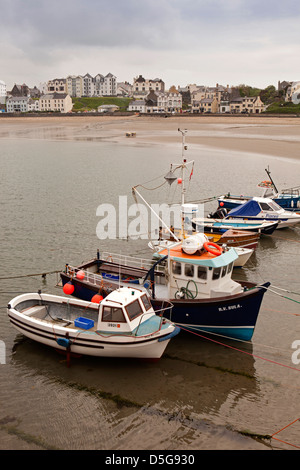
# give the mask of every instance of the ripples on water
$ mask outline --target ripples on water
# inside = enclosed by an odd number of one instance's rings
[[[181,161],[180,141],[178,147],[137,145],[91,141],[53,141],[45,131],[46,139],[2,139],[0,153],[2,179],[0,192],[1,224],[1,339],[5,341],[7,365],[1,365],[0,448],[5,449],[185,449],[265,449],[269,446],[291,448],[282,443],[266,440],[256,441],[242,434],[247,432],[259,435],[271,435],[298,417],[299,372],[279,364],[295,367],[291,362],[292,342],[299,338],[299,304],[271,294],[266,294],[252,343],[246,345],[217,338],[213,341],[183,333],[170,343],[161,361],[155,365],[133,361],[87,358],[73,359],[71,368],[67,368],[64,358],[54,351],[25,339],[9,325],[4,307],[18,292],[36,291],[40,288],[45,292],[58,293],[55,275],[6,279],[2,278],[59,270],[68,262],[76,264],[95,256],[97,248],[150,257],[146,241],[100,240],[96,238],[96,208],[103,203],[118,204],[118,195],[127,195],[132,204],[131,187],[167,173],[170,163]],[[191,146],[187,158],[195,160],[194,174],[188,188],[190,200],[199,200],[226,192],[253,193],[257,182],[264,178],[264,168],[269,165],[274,176],[291,186],[299,184],[299,162],[275,158],[218,151]],[[276,232],[273,237],[263,239],[248,266],[235,272],[236,277],[260,282],[270,280],[273,284],[299,292],[299,251],[300,229],[296,228]],[[148,192],[143,193],[149,202],[179,202],[178,189],[163,187],[160,193]],[[280,434],[281,439],[299,446],[299,422]]]

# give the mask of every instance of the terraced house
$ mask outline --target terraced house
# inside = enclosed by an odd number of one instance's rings
[[[67,113],[71,111],[73,106],[72,100],[70,96],[66,94],[58,93],[54,93],[52,94],[42,95],[39,101],[39,110],[43,112],[56,112]]]
[[[84,97],[117,96],[117,82],[116,78],[113,74],[109,73],[105,76],[98,74],[94,77],[93,77],[88,73],[83,76],[68,76],[66,80],[67,80],[67,92],[70,96],[75,97]]]
[[[133,96],[136,98],[145,98],[151,91],[160,92],[164,92],[165,88],[165,86],[164,82],[160,79],[156,78],[157,79],[146,79],[140,75],[134,79],[132,90],[133,90]]]

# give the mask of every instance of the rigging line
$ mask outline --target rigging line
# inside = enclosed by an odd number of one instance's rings
[[[272,290],[272,289],[267,288],[265,289],[279,296],[288,300],[290,300],[296,303],[299,303],[300,305],[300,301],[298,301],[289,297],[283,295],[277,292]]]
[[[163,183],[156,187],[152,188],[148,188],[142,185],[141,184],[136,187],[141,187],[146,190],[151,191],[157,190],[158,189],[164,185],[165,185],[167,181],[165,180]]]
[[[44,273],[31,274],[16,276],[0,277],[0,280],[14,279],[21,278],[31,277],[40,276],[44,276],[50,274],[58,273],[62,271],[60,270],[56,270],[58,271],[42,272]]]
[[[279,362],[268,359],[242,350],[225,344],[196,333],[192,332],[194,334],[198,336],[221,345],[228,348],[248,355],[258,359],[264,360],[268,362],[288,368],[296,371],[300,372],[300,369],[298,369],[294,367],[279,363]],[[190,331],[177,324],[182,330],[186,331]]]
[[[248,341],[223,335],[212,332],[210,332],[210,335],[216,336],[222,338],[228,339],[245,344],[246,345],[261,347],[273,350],[275,350],[278,352],[290,352],[290,350],[288,349],[284,349],[273,346],[260,343],[257,343],[252,341]],[[200,328],[200,331],[205,332],[205,330],[201,330]],[[189,328],[192,329],[192,327]],[[199,331],[199,329],[196,330]]]
[[[280,290],[285,291],[285,292],[297,295],[300,295],[300,293],[295,292],[287,290],[288,289],[281,288],[272,284],[272,287],[277,289]]]

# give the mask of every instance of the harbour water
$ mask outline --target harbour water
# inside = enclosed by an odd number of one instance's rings
[[[152,256],[145,239],[133,240],[128,239],[100,240],[96,234],[98,205],[108,203],[118,207],[119,196],[128,196],[128,204],[135,204],[130,191],[133,186],[153,180],[147,187],[159,186],[157,176],[167,173],[170,163],[181,160],[181,138],[179,134],[177,144],[139,142],[138,136],[134,139],[119,138],[103,139],[86,135],[70,135],[61,123],[56,129],[40,126],[35,132],[25,123],[18,131],[0,132],[0,181],[1,235],[0,339],[3,344],[0,368],[0,450],[27,450],[54,449],[77,450],[200,450],[219,449],[245,450],[300,449],[299,392],[300,327],[299,323],[300,227],[276,231],[272,236],[262,237],[256,251],[244,269],[236,269],[233,277],[258,282],[270,281],[272,285],[286,290],[266,293],[252,341],[245,343],[183,332],[171,341],[162,359],[157,364],[117,359],[73,358],[69,369],[64,358],[55,351],[24,338],[9,323],[6,310],[8,301],[19,293],[41,291],[63,295],[56,285],[56,271],[63,270],[65,263],[78,264],[95,256],[97,249],[148,258]],[[300,160],[202,146],[190,145],[186,159],[195,161],[193,174],[187,185],[187,200],[198,201],[228,192],[254,194],[258,182],[266,178],[264,170],[268,165],[280,188],[299,185]],[[180,202],[178,188],[165,186],[157,191],[146,191],[142,193],[149,202]],[[211,202],[207,209],[216,208],[216,202]]]

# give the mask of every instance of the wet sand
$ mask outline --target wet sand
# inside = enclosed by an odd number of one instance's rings
[[[207,146],[213,148],[290,158],[300,158],[300,117],[236,116],[189,116],[185,115],[164,117],[160,116],[146,116],[131,115],[127,116],[77,116],[47,117],[0,117],[0,138],[47,138],[57,140],[66,140],[70,139],[115,141],[133,144],[177,144],[182,141],[177,128],[187,129],[187,140],[189,145],[196,146]],[[126,138],[126,132],[136,132],[136,137]]]

